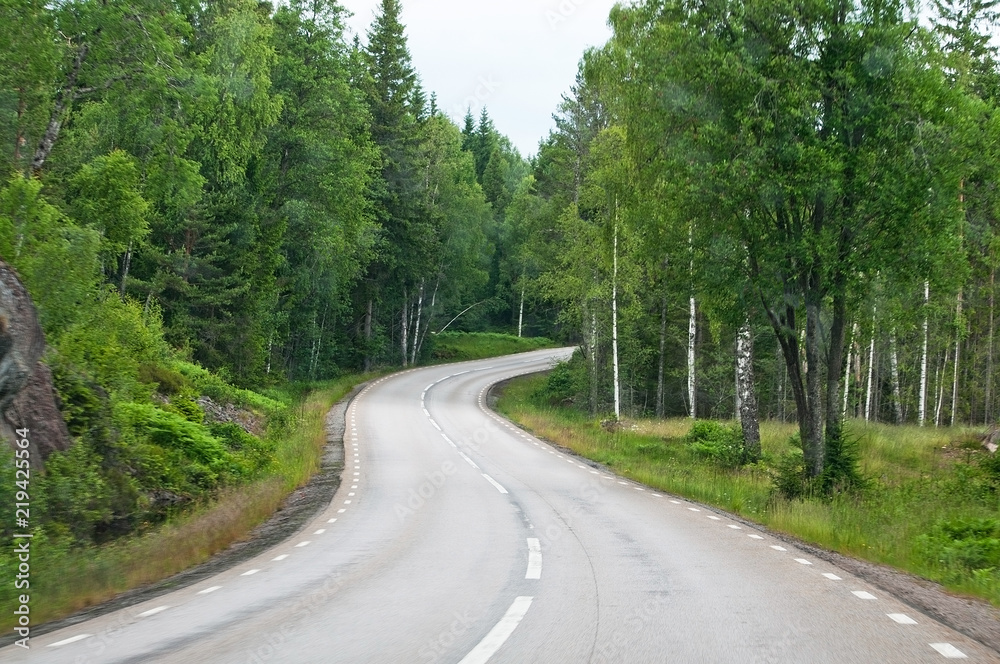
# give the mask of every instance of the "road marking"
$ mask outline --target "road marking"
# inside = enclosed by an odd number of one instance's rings
[[[785,552],[787,551],[787,549],[783,547],[775,545],[771,545],[770,549],[771,548],[778,551]]]
[[[946,658],[968,658],[965,654],[950,643],[933,643],[929,645]]]
[[[440,431],[442,431],[441,427],[432,419],[430,421],[432,425]]]
[[[716,516],[708,516],[708,518],[713,520],[720,521],[721,521],[721,518]]]
[[[333,523],[337,521],[337,518],[332,518],[328,520],[328,523]]]
[[[728,526],[729,528],[738,530],[742,529],[740,526],[732,524],[728,524]]]
[[[93,635],[89,634],[81,634],[76,636],[54,643],[48,645],[47,647],[60,647],[66,645],[88,638]]]
[[[430,414],[426,408],[424,408],[423,411],[425,415],[425,416],[430,417]]]
[[[830,573],[823,573],[822,575],[829,580],[838,581],[842,580],[841,577],[837,576],[836,574]]]
[[[909,625],[916,625],[917,621],[904,614],[887,614],[889,618],[896,622],[900,624]]]
[[[307,546],[312,542],[310,541],[303,541],[294,546],[296,547],[294,548],[301,548]]]
[[[796,558],[795,561],[801,564],[806,565],[812,565],[813,563],[808,560],[800,558]]]
[[[223,586],[213,586],[208,588],[207,588],[197,592],[198,595],[205,595],[216,591]]]
[[[485,664],[499,649],[510,636],[524,617],[531,605],[533,597],[520,596],[516,598],[511,606],[503,617],[483,639],[458,664]]]
[[[529,550],[528,563],[525,579],[540,579],[542,563],[542,557],[540,545],[540,541],[536,538],[527,538],[528,550]]]
[[[638,491],[645,491],[645,489],[640,487],[633,487]]]
[[[700,512],[701,510],[696,508],[690,507],[689,510],[695,512]]]
[[[258,569],[252,569],[245,572],[240,576],[251,576],[260,572],[262,570]]]
[[[460,451],[459,454],[471,467],[478,470],[479,466],[469,457]]]
[[[749,534],[748,537],[758,540],[762,540],[765,538],[761,536],[756,534]]]
[[[325,533],[326,531],[326,529],[319,529],[314,532],[314,535],[321,535]]]
[[[360,472],[354,472],[353,475],[355,476],[359,476],[360,474]]]
[[[139,613],[137,617],[143,618],[152,616],[157,614],[171,607],[164,605]]]
[[[508,494],[508,491],[494,479],[488,475],[482,472],[482,476],[496,488],[497,488],[500,493],[504,494]]]
[[[652,493],[651,496],[659,498],[660,498],[664,497],[660,494]]]
[[[628,484],[629,483],[622,481],[617,482],[621,485],[623,485],[627,486]]]
[[[869,592],[865,591],[852,591],[852,594],[861,599],[868,600],[874,600],[877,598]]]
[[[350,500],[345,500],[344,503],[346,505],[350,504],[353,502]]]
[[[340,509],[338,509],[338,513],[340,513],[341,514],[346,512],[346,509],[342,508]]]
[[[351,492],[347,495],[350,496],[355,496],[355,492]]]

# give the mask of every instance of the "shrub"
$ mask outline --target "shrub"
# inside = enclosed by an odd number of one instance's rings
[[[549,374],[544,385],[536,396],[553,405],[570,405],[579,402],[588,389],[588,378],[586,362],[581,352],[577,350],[569,361],[557,364]]]
[[[982,570],[994,570],[1000,568],[1000,520],[993,518],[960,518],[941,521],[935,524],[931,532],[920,536],[917,541],[917,548],[927,561],[943,568],[954,579],[969,575]]]
[[[707,420],[698,420],[693,424],[690,432],[686,437],[690,450],[696,455],[724,467],[732,468],[740,466],[744,461],[744,453],[742,437],[742,433],[739,427],[735,425],[725,425],[715,421]]]
[[[796,499],[808,494],[810,485],[806,473],[804,458],[801,448],[793,448],[792,450],[781,455],[775,464],[771,475],[775,489],[784,497],[790,499]]]

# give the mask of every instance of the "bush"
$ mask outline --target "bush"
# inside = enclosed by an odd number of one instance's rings
[[[276,446],[274,442],[260,439],[246,432],[243,428],[236,424],[219,422],[209,425],[209,429],[214,436],[226,444],[229,450],[241,457],[252,474],[259,475],[270,468],[276,462]]]
[[[550,373],[545,384],[536,396],[553,405],[570,405],[581,401],[588,388],[588,378],[586,362],[581,352],[577,350],[568,362],[562,362],[556,365]]]
[[[933,527],[930,533],[919,536],[916,547],[929,563],[943,568],[953,580],[973,574],[978,571],[992,571],[1000,568],[1000,520],[993,518],[967,518],[940,521]]]
[[[707,420],[697,420],[692,426],[691,430],[685,439],[689,445],[689,449],[697,456],[708,460],[718,465],[729,468],[739,467],[745,460],[741,428],[735,425],[725,425],[715,421]]]
[[[775,464],[771,476],[776,490],[784,497],[790,499],[795,499],[805,496],[809,491],[810,485],[806,473],[804,457],[801,448],[793,448],[792,450],[781,455]]]

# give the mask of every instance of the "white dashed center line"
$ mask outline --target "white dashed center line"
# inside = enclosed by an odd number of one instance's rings
[[[462,659],[459,664],[485,664],[497,651],[511,635],[530,607],[533,597],[518,596],[504,616],[480,642],[477,646]]]
[[[946,658],[968,658],[965,654],[949,643],[933,643],[929,645]]]
[[[491,484],[496,488],[497,488],[500,493],[504,494],[508,494],[508,491],[504,487],[491,477],[483,472],[482,476]]]
[[[527,541],[529,553],[528,560],[528,564],[525,579],[540,579],[542,563],[542,557],[540,545],[540,541],[536,538],[528,538]]]
[[[88,638],[93,635],[89,634],[81,634],[61,641],[50,644],[46,647],[60,647],[66,645]]]

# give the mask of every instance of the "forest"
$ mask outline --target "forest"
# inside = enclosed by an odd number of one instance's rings
[[[274,462],[277,442],[260,431],[205,420],[205,410],[232,403],[280,422],[290,417],[278,390],[355,373],[409,366],[434,358],[436,336],[445,329],[552,338],[580,350],[559,373],[559,400],[595,417],[680,417],[740,420],[746,464],[760,457],[759,421],[796,422],[806,476],[837,481],[848,420],[939,427],[995,424],[1000,406],[995,361],[997,269],[1000,265],[1000,67],[997,50],[998,0],[936,0],[926,9],[901,0],[642,0],[615,7],[609,43],[582,54],[579,74],[554,113],[555,127],[533,155],[522,156],[484,110],[456,124],[422,85],[408,50],[400,0],[384,0],[363,40],[344,33],[345,10],[334,0],[196,2],[192,0],[2,0],[0,9],[0,256],[17,270],[38,308],[59,402],[75,445],[47,459],[39,484],[47,536],[67,547],[106,542],[164,520],[178,506],[264,475]]]

